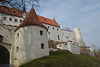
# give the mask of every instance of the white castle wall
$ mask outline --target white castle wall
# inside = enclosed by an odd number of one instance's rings
[[[58,27],[46,24],[44,24],[47,28],[48,30],[48,34],[47,32],[48,36],[48,40],[52,40],[61,42],[62,40],[62,33],[60,28]],[[58,38],[59,35],[59,40]]]
[[[81,30],[77,27],[74,28],[76,38],[77,38],[78,43],[79,41],[79,46],[84,46],[84,44],[82,38],[80,31]]]
[[[14,64],[17,66],[19,66],[33,60],[34,59],[49,55],[48,41],[47,36],[47,30],[45,28],[38,26],[25,26],[27,27],[23,27],[17,30],[15,34],[15,40],[16,38],[15,43],[15,50],[14,54],[15,58]],[[43,42],[44,46],[44,49],[41,49],[41,45]],[[40,30],[44,31],[43,32],[43,35],[40,35]]]
[[[63,42],[67,42],[68,40],[76,42],[76,40],[75,33],[71,31],[66,31],[62,30],[62,40]]]
[[[68,42],[67,44],[68,50],[72,52],[74,54],[80,54],[80,49],[78,45],[71,42]]]
[[[58,27],[47,24],[43,23],[47,28],[48,30],[48,34],[47,32],[48,36],[48,40],[52,40],[62,42],[67,42],[68,40],[75,41],[76,41],[75,33],[70,31],[64,31],[62,30]],[[0,21],[2,19],[2,23],[7,25],[18,26],[20,24],[20,20],[23,20],[25,18],[14,16],[3,14],[0,13]],[[12,21],[9,21],[9,18],[12,18]],[[6,17],[6,20],[5,20],[2,18]],[[17,22],[15,22],[15,19],[17,19]],[[59,40],[58,38],[59,36]],[[2,16],[2,17],[1,18],[1,16]]]
[[[0,13],[0,22],[4,24],[9,25],[18,26],[20,24],[20,20],[23,20],[23,18],[21,17],[14,16],[3,14]],[[12,21],[9,20],[9,18],[12,18]],[[4,20],[4,17],[6,17],[6,20]],[[17,19],[17,22],[15,22],[15,19]]]
[[[57,45],[57,48],[61,50],[68,50],[74,54],[80,54],[80,49],[78,45],[74,43],[70,42],[67,42],[67,45],[66,43]]]

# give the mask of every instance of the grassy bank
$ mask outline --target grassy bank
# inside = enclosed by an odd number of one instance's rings
[[[96,58],[90,56],[78,55],[72,54],[68,51],[58,51],[54,52],[50,52],[50,55],[48,56],[43,57],[38,59],[36,59],[28,63],[21,66],[22,67],[100,67],[100,59],[96,59]]]

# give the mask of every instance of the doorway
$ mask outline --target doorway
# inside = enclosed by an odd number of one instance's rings
[[[7,48],[3,46],[0,45],[0,67],[9,67],[9,64],[10,54]]]

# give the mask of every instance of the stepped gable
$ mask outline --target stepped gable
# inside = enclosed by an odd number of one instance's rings
[[[57,22],[48,18],[43,17],[38,15],[40,21],[43,23],[49,24],[54,26],[61,27],[56,23]]]
[[[39,20],[34,9],[35,8],[31,8],[31,9],[24,20],[23,21],[16,29],[15,31],[22,27],[26,26],[37,25],[43,27],[47,29]]]

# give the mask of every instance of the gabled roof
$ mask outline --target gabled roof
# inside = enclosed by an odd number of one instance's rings
[[[57,22],[48,18],[43,17],[38,15],[39,19],[42,23],[49,24],[54,26],[61,27],[56,23]]]
[[[17,10],[13,8],[8,7],[0,5],[0,13],[1,13],[14,16],[22,17],[22,11],[21,10]],[[38,17],[41,23],[43,23],[51,25],[58,27],[60,27],[55,21],[48,18],[43,17],[38,15]],[[28,12],[25,13],[28,14]]]
[[[11,15],[15,16],[22,17],[22,11],[21,10],[17,10],[13,8],[8,7],[0,5],[0,13]]]
[[[33,25],[37,25],[43,27],[47,29],[39,20],[38,17],[35,12],[34,8],[31,8],[31,9],[24,20],[23,21],[16,29],[15,31],[22,27]]]

